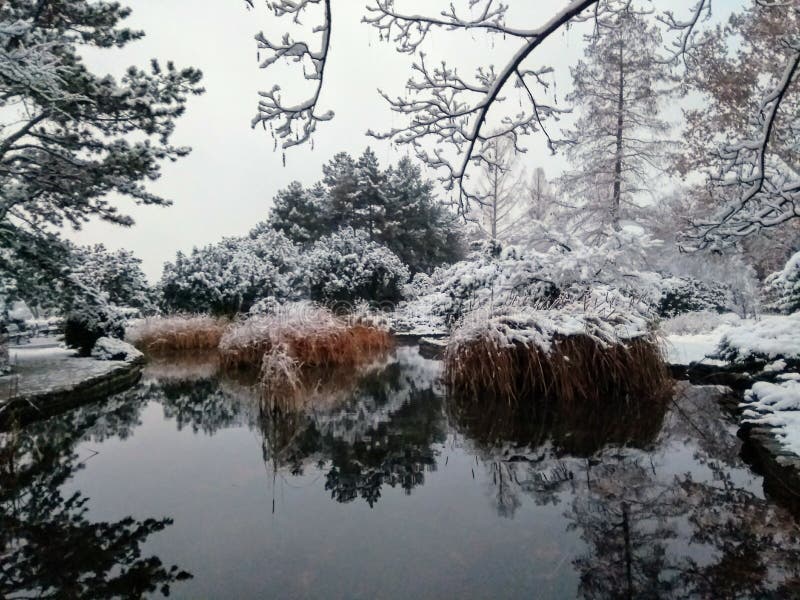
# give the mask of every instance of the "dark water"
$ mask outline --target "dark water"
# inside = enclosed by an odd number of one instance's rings
[[[2,444],[0,501],[0,596],[95,598],[170,593],[181,598],[421,598],[438,597],[497,598],[800,597],[800,529],[789,513],[763,495],[763,480],[742,462],[734,425],[718,408],[718,389],[681,386],[668,410],[654,409],[624,422],[595,413],[535,420],[519,415],[464,411],[445,398],[437,381],[438,363],[421,358],[414,348],[402,347],[396,357],[362,377],[342,376],[323,381],[313,408],[271,417],[260,413],[256,396],[245,383],[218,378],[211,364],[152,364],[140,386],[103,404],[85,407],[27,428]]]

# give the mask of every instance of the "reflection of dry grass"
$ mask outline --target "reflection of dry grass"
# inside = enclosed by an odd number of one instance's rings
[[[148,318],[136,325],[127,333],[131,342],[144,351],[153,352],[196,350],[217,348],[225,330],[229,325],[228,321],[207,316],[196,316],[174,315],[173,316]]]
[[[218,373],[220,366],[219,353],[215,349],[190,352],[151,356],[143,371],[144,379],[155,379],[166,382],[191,381],[210,379]]]
[[[612,400],[566,404],[555,402],[532,402],[517,404],[498,402],[476,402],[453,394],[446,403],[448,415],[455,427],[479,446],[493,448],[510,443],[518,446],[536,448],[550,441],[557,451],[579,456],[590,456],[607,446],[630,446],[646,449],[653,444],[662,428],[669,403],[669,395],[647,398],[645,402],[622,403]]]
[[[603,344],[586,335],[563,336],[555,339],[549,353],[532,344],[501,345],[488,335],[454,343],[447,348],[445,359],[445,378],[452,392],[462,398],[470,398],[480,402],[488,396],[501,403],[516,404],[529,400],[553,400],[562,405],[574,406],[587,402],[606,402],[610,400],[621,400],[625,403],[662,396],[671,388],[670,380],[657,339],[643,337],[613,344]]]
[[[309,410],[329,411],[340,407],[354,394],[364,377],[385,365],[383,361],[374,361],[369,364],[356,367],[301,368],[297,362],[280,352],[266,354],[260,380],[260,389],[263,406],[270,411],[291,412],[301,412]]]

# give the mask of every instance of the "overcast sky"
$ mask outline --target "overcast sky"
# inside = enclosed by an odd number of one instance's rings
[[[336,112],[334,121],[320,124],[312,151],[307,145],[287,151],[286,167],[268,132],[249,128],[258,100],[257,91],[273,87],[275,74],[258,69],[254,34],[261,29],[269,30],[275,20],[260,3],[250,12],[240,0],[125,0],[134,11],[126,24],[146,31],[146,37],[122,50],[101,50],[86,57],[93,70],[120,75],[129,64],[145,66],[151,58],[172,59],[179,66],[196,66],[204,72],[205,95],[190,99],[186,113],[178,122],[173,143],[194,148],[190,156],[172,164],[164,164],[162,178],[151,186],[151,190],[174,201],[173,207],[136,207],[124,199],[120,206],[137,220],[135,227],[124,229],[95,221],[69,237],[81,244],[102,242],[112,249],[127,247],[143,259],[145,272],[153,282],[159,278],[164,260],[171,260],[177,250],[187,251],[230,235],[241,235],[266,217],[274,194],[295,179],[309,185],[321,177],[321,165],[342,149],[356,155],[370,144],[385,166],[406,152],[365,136],[365,130],[391,127],[396,119],[376,92],[376,88],[400,94],[409,75],[410,57],[398,54],[391,44],[378,41],[377,30],[360,22],[365,0],[335,2],[331,51],[320,108]],[[481,37],[458,38],[443,32],[426,49],[431,57],[455,58],[468,74],[477,66],[500,61],[517,47],[510,41],[492,47]],[[574,29],[557,35],[540,49],[529,66],[553,65],[559,72],[559,87],[566,93],[569,65],[579,58],[583,44],[581,32]],[[551,157],[541,137],[530,140],[525,162],[530,167],[543,166],[550,177],[563,167],[563,157]],[[563,6],[563,0],[538,0],[528,5],[529,14],[519,15],[523,26],[534,26]],[[292,89],[292,80],[286,80],[281,72],[283,88]]]

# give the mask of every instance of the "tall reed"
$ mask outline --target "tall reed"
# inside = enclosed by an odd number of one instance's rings
[[[216,349],[225,331],[229,325],[228,321],[208,316],[198,315],[171,315],[169,316],[148,318],[136,324],[128,330],[127,337],[134,345],[146,352],[160,352]]]

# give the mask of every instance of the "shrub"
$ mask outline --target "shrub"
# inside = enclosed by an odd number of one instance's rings
[[[691,277],[665,277],[661,282],[661,294],[658,302],[657,311],[660,316],[668,318],[685,313],[703,311],[711,311],[722,313],[730,310],[733,304],[730,290],[725,286],[718,284],[710,284]]]
[[[208,316],[190,315],[172,315],[173,316],[147,318],[133,326],[128,333],[129,340],[136,346],[145,351],[152,352],[198,350],[217,349],[224,332],[229,325],[228,321]]]
[[[285,299],[293,294],[299,267],[297,249],[282,233],[262,228],[242,238],[225,238],[221,242],[198,249],[194,249],[189,256],[178,253],[174,263],[166,263],[160,286],[162,299],[161,304],[165,310],[228,315],[245,312],[260,299],[270,296]]]
[[[772,274],[766,279],[765,293],[767,300],[767,307],[778,312],[788,314],[800,311],[800,251],[791,257],[782,270]]]
[[[97,340],[103,337],[122,339],[125,334],[124,317],[117,309],[95,298],[88,298],[75,301],[67,313],[64,324],[64,341],[68,347],[77,349],[80,356],[89,356]]]
[[[393,252],[379,243],[371,241],[367,232],[347,227],[319,240],[314,244],[305,261],[308,286],[311,298],[318,301],[352,302],[358,299],[377,301],[398,301],[402,296],[402,289],[409,277],[409,270]]]

